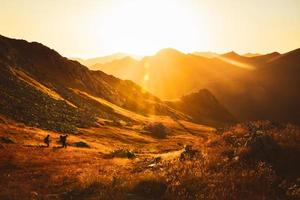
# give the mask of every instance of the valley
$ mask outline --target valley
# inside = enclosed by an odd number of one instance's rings
[[[263,120],[259,115],[251,120],[244,120],[233,114],[223,103],[223,99],[216,96],[208,89],[203,88],[171,100],[163,100],[130,80],[123,80],[99,71],[93,71],[75,61],[70,60],[62,56],[55,51],[39,43],[7,38],[0,35],[0,195],[0,199],[10,200],[27,199],[43,199],[47,200],[64,199],[118,199],[139,200],[162,199],[178,200],[184,199],[299,199],[300,135],[300,127],[292,122]],[[245,71],[224,63],[216,66],[223,68],[230,76],[243,75]],[[183,56],[177,51],[164,50],[158,54],[160,60],[168,61],[165,56]],[[59,137],[68,134],[67,147],[63,149]],[[195,63],[205,58],[184,54],[182,59],[192,58]],[[285,119],[296,119],[298,115],[294,108],[295,104],[290,104],[294,112]],[[44,138],[50,134],[50,148],[45,145]],[[289,99],[295,88],[292,88],[283,94]],[[212,78],[219,80],[211,70],[207,81]],[[252,75],[247,74],[234,81],[241,80]],[[274,77],[265,75],[271,83]],[[197,74],[206,69],[203,65]],[[238,56],[231,53],[223,56]],[[242,83],[247,85],[251,78]],[[263,71],[267,73],[269,69],[265,67]],[[237,101],[242,102],[245,95]],[[285,117],[284,107],[281,111]],[[173,72],[179,76],[181,72]],[[293,73],[286,76],[294,77]],[[255,108],[249,107],[254,113]],[[289,66],[294,71],[294,65]],[[217,88],[222,91],[222,87]]]

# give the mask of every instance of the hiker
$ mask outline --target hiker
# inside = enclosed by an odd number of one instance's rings
[[[44,142],[47,146],[48,147],[49,147],[50,141],[50,135],[49,134],[44,138]]]
[[[184,150],[180,155],[180,156],[179,160],[182,161],[186,159],[187,158],[191,159],[197,154],[197,150],[192,149],[192,145],[185,145]]]
[[[68,135],[60,135],[60,141],[62,145],[62,147],[66,148],[67,146],[67,139]]]

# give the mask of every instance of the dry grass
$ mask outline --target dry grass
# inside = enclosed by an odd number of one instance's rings
[[[256,122],[258,130],[270,135],[280,144],[281,150],[274,160],[261,160],[257,159],[247,160],[241,159],[241,155],[246,151],[243,143],[250,131],[248,125],[240,124],[213,135],[212,131],[204,132],[196,132],[203,129],[193,124],[196,135],[185,133],[178,127],[173,129],[173,134],[166,139],[156,139],[140,134],[137,127],[131,128],[101,127],[89,130],[85,129],[80,131],[78,135],[70,135],[70,142],[85,141],[91,148],[82,148],[70,147],[66,149],[58,148],[54,145],[50,148],[41,147],[40,141],[47,132],[9,123],[1,124],[0,134],[14,138],[18,144],[1,144],[0,149],[0,199],[117,199],[168,199],[172,200],[193,199],[252,199],[295,199],[299,197],[299,168],[294,168],[299,166],[299,127],[289,125],[284,127],[271,127],[271,125],[258,125],[263,122]],[[136,153],[135,159],[119,158],[106,159],[105,154],[117,149],[129,149]],[[191,160],[179,161],[179,157],[182,150],[183,144],[193,144],[193,148],[199,151],[196,157]],[[30,141],[34,146],[23,146]],[[153,162],[159,157],[158,162]],[[205,139],[202,135],[206,135]]]

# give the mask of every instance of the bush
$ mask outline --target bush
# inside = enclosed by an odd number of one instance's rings
[[[10,144],[15,144],[16,142],[12,139],[8,137],[0,137],[0,141],[1,143]]]
[[[166,138],[168,133],[169,132],[167,127],[161,123],[151,123],[153,124],[149,124],[144,127],[144,129],[150,136],[161,139],[164,138]]]
[[[167,185],[163,182],[156,180],[142,180],[134,187],[132,192],[137,195],[144,198],[147,197],[145,198],[157,199],[162,197],[165,193],[167,189]]]
[[[127,158],[131,159],[136,157],[135,153],[131,151],[124,149],[118,149],[120,150],[116,150],[111,153],[111,156],[114,157],[123,158]]]
[[[81,141],[73,143],[72,147],[73,146],[75,147],[86,148],[90,148],[90,144],[89,146],[86,142]]]
[[[6,124],[6,121],[4,119],[0,118],[0,124]]]

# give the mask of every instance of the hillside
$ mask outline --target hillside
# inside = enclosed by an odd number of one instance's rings
[[[131,63],[127,65],[120,60],[116,60],[113,65],[99,65],[99,70],[111,68],[110,73],[124,79],[132,80],[148,90],[152,93],[163,99],[170,99],[177,98],[194,90],[202,89],[201,85],[209,82],[213,82],[222,79],[229,79],[239,75],[239,74],[244,73],[245,69],[233,65],[228,62],[223,61],[219,59],[209,59],[189,54],[184,54],[174,49],[168,49],[164,49],[158,52],[154,56],[145,57],[140,61],[136,63]],[[125,71],[128,73],[121,73]]]
[[[124,57],[124,58],[112,60],[111,62],[100,64],[102,63],[98,63],[90,66],[88,67],[92,70],[97,70],[101,69],[101,71],[105,72],[105,73],[113,75],[117,77],[121,77],[127,74],[133,73],[135,70],[139,70],[135,67],[138,62],[138,61],[130,57]],[[125,66],[127,67],[124,67]]]
[[[142,115],[155,113],[160,114],[172,112],[161,103],[159,99],[148,93],[131,81],[123,81],[99,71],[95,72],[91,71],[77,62],[71,61],[61,56],[56,52],[38,43],[30,43],[20,40],[9,39],[1,36],[0,41],[0,92],[1,96],[0,105],[0,112],[12,118],[30,125],[64,132],[73,131],[78,127],[85,127],[93,125],[101,118],[117,121],[122,120],[129,122],[136,120],[118,113],[114,109],[89,97],[73,91],[78,90],[100,98],[113,104],[138,113]]]
[[[168,199],[172,200],[191,199],[295,199],[299,198],[299,127],[294,125],[267,121],[250,122],[229,126],[236,121],[223,105],[209,90],[204,89],[184,96],[178,100],[165,102],[149,93],[131,81],[124,81],[100,71],[92,71],[77,62],[69,60],[41,44],[0,37],[0,181],[0,199],[121,199]],[[186,55],[174,50],[167,49],[160,52],[153,58],[144,58],[143,62],[154,63],[166,63],[165,69],[172,69],[168,66],[175,56],[178,63],[185,63],[188,58],[190,63],[206,62],[201,57]],[[267,66],[252,71],[270,74],[269,70],[276,66],[281,70],[280,64],[292,58],[297,59],[297,51],[291,54],[282,55]],[[247,84],[254,73],[244,74],[245,70],[227,63],[218,67],[229,73],[227,66],[234,67],[232,71],[250,79],[233,79],[242,87],[241,83]],[[59,139],[62,133],[68,133],[67,148],[62,148]],[[42,142],[46,135],[50,135],[50,147],[46,147]],[[216,58],[209,62],[224,63],[221,59]],[[296,69],[293,65],[286,65],[291,72]],[[237,97],[236,102],[244,103],[242,97]],[[164,56],[173,58],[164,61]],[[249,108],[255,113],[255,108]]]
[[[172,115],[179,119],[189,119],[188,115],[172,108],[167,105],[159,99],[131,81],[124,81],[100,71],[92,71],[75,61],[69,60],[63,57],[53,50],[39,43],[29,43],[23,40],[18,40],[6,38],[1,35],[0,40],[0,92],[1,96],[0,105],[0,113],[31,126],[41,127],[41,128],[63,132],[74,131],[79,127],[84,127],[97,126],[98,121],[109,120],[115,123],[122,121],[129,123],[141,123],[139,119],[144,120],[145,116],[154,115]]]
[[[296,123],[300,123],[299,108],[299,67],[298,63],[300,57],[299,50],[292,51],[285,54],[280,54],[276,52],[263,55],[251,56],[243,56],[233,52],[229,52],[225,54],[211,57],[199,56],[191,54],[185,54],[173,49],[163,49],[154,55],[145,58],[138,62],[127,64],[121,61],[116,60],[110,65],[98,65],[99,69],[106,69],[109,73],[121,78],[135,81],[137,83],[162,99],[170,100],[179,98],[182,96],[205,88],[212,92],[221,103],[235,116],[240,120],[256,120],[265,119]],[[122,73],[125,71],[129,73]]]
[[[299,52],[295,50],[282,55],[275,53],[255,57],[251,58],[251,63],[257,68],[242,76],[229,81],[221,81],[204,85],[205,88],[207,88],[214,93],[219,100],[224,103],[229,110],[237,117],[242,120],[248,120],[267,119],[282,122],[300,123],[300,107],[298,103],[300,96],[298,90],[299,90],[300,80],[298,75],[300,71],[298,63],[300,56]]]
[[[141,59],[141,56],[136,55],[132,55],[124,53],[117,53],[110,55],[106,56],[91,58],[87,59],[75,58],[71,58],[69,59],[77,61],[83,65],[90,67],[91,67],[98,64],[104,64],[109,63],[115,61],[113,60],[123,59],[127,57],[129,57],[133,59],[137,59],[137,60]]]
[[[233,123],[237,121],[217,99],[207,90],[203,89],[203,90],[183,96],[180,100],[167,102],[170,106],[187,114],[190,116],[192,121],[196,123],[207,124],[213,125],[219,127],[228,124],[228,122]]]
[[[32,128],[0,116],[0,199],[43,199],[50,200],[59,199],[88,200],[99,199],[116,200],[133,199],[158,200],[207,199],[213,200],[228,199],[242,199],[249,200],[272,199],[285,199],[290,200],[299,199],[300,195],[299,172],[300,163],[299,156],[300,128],[296,126],[275,123],[264,121],[240,124],[217,131],[213,128],[180,121],[186,129],[169,119],[165,118],[163,122],[170,132],[166,139],[157,139],[145,134],[142,126],[118,126],[102,125],[98,127],[80,129],[78,134],[69,136],[67,149],[63,148],[55,142],[59,137],[58,133]],[[47,133],[51,135],[52,141],[50,147],[46,148],[42,142]],[[184,153],[184,145],[192,145],[193,156],[189,157],[189,153]]]

